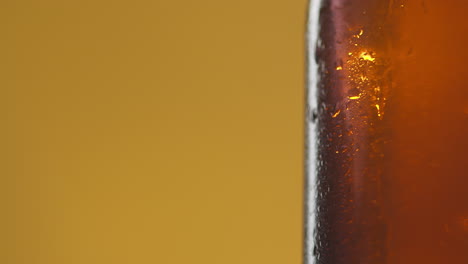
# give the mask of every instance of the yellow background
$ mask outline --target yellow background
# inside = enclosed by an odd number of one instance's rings
[[[241,0],[233,1],[203,0],[63,1],[3,0],[0,9],[0,103],[1,107],[0,148],[0,264],[12,264],[173,263],[270,263],[300,263],[302,256],[302,174],[304,53],[303,36],[307,0]]]

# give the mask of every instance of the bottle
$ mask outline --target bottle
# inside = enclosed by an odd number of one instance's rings
[[[468,106],[468,21],[466,17],[468,2],[464,0],[312,0],[309,12],[307,36],[308,48],[308,74],[306,136],[306,199],[305,264],[415,264],[468,263]]]

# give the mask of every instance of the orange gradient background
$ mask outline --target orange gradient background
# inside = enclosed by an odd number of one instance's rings
[[[219,1],[211,0],[189,1],[110,0],[60,1],[7,0],[2,2],[0,12],[1,161],[0,166],[0,263],[5,264],[181,263],[198,264],[301,263],[302,250],[304,38],[306,0],[284,1],[259,0]]]

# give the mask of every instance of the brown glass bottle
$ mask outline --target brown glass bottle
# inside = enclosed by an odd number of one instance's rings
[[[312,1],[309,18],[308,44],[309,50],[307,144],[307,159],[306,263],[333,264],[417,264],[468,263],[468,65],[468,2],[463,0],[330,0]]]

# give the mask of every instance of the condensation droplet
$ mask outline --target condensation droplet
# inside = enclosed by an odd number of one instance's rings
[[[332,113],[332,118],[336,118],[341,112],[341,110],[336,111],[333,115]]]

